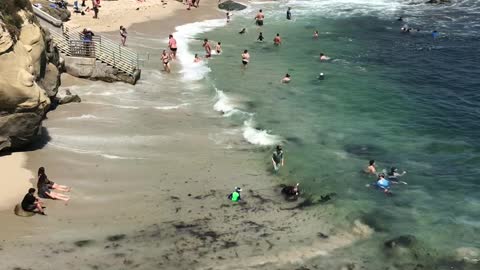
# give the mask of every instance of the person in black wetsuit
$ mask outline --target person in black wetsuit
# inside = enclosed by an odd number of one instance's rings
[[[286,14],[286,18],[287,20],[291,20],[292,15],[291,12],[291,7],[288,7]]]
[[[45,215],[45,213],[40,202],[34,195],[34,194],[36,190],[34,188],[30,188],[27,193],[24,197],[21,203],[21,206],[24,211],[29,212],[33,212],[37,213],[37,212],[43,215]]]

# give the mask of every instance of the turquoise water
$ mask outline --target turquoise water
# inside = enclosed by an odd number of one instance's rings
[[[340,256],[376,257],[385,239],[407,234],[415,235],[425,249],[418,261],[438,261],[440,256],[452,256],[459,247],[480,247],[478,235],[480,231],[480,193],[479,189],[480,163],[479,124],[480,86],[478,20],[479,4],[473,1],[458,1],[448,7],[404,4],[405,1],[342,1],[295,1],[253,5],[252,9],[242,14],[235,14],[235,20],[227,26],[205,34],[210,40],[222,42],[224,53],[209,61],[209,81],[220,93],[216,108],[226,108],[226,121],[245,128],[244,135],[247,140],[267,149],[280,141],[286,148],[286,165],[278,175],[280,182],[299,182],[309,194],[317,198],[322,194],[335,192],[335,222],[342,226],[360,218],[379,232],[372,240],[358,244],[371,252],[358,252],[362,247],[355,247]],[[360,172],[367,164],[369,159],[375,159],[380,170],[395,166],[408,172],[403,178],[408,184],[393,187],[394,196],[390,197],[364,186],[375,180]],[[261,29],[253,25],[253,16],[257,8],[263,8],[267,18]],[[244,71],[241,67],[240,53],[248,48],[252,61]],[[405,23],[421,31],[408,34],[399,33]],[[283,37],[283,45],[274,48],[272,40],[277,32]],[[293,6],[293,21],[285,21],[286,6]],[[279,83],[285,72],[293,77],[289,85]],[[320,51],[332,58],[327,62],[319,62]],[[264,165],[270,169],[270,151],[266,151]],[[266,38],[264,43],[255,42],[260,30]],[[434,40],[430,32],[435,28],[441,36]],[[320,30],[319,40],[312,39],[313,30]],[[325,73],[325,81],[315,79],[320,72]],[[244,27],[248,28],[245,36],[237,33]],[[396,21],[397,16],[405,16],[404,22]]]

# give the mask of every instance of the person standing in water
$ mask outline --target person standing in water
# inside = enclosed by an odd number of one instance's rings
[[[279,145],[277,145],[275,150],[272,155],[272,161],[274,168],[275,171],[278,171],[280,167],[280,166],[284,166],[284,153],[281,146]]]
[[[318,30],[315,30],[313,35],[313,39],[318,39],[319,38],[319,34]]]
[[[278,32],[273,40],[274,44],[274,45],[278,46],[282,43],[281,38],[279,33]]]
[[[260,32],[258,37],[257,40],[258,41],[263,42],[264,39],[263,34],[264,33]]]
[[[247,66],[249,62],[250,56],[248,52],[248,50],[244,50],[244,51],[241,56],[242,57],[242,61],[243,67],[246,67]]]
[[[292,15],[291,14],[291,7],[288,7],[286,14],[286,18],[287,20],[291,20]]]
[[[365,170],[365,173],[373,175],[376,175],[377,174],[375,160],[371,160],[370,159],[369,164]]]
[[[217,54],[221,54],[222,50],[221,46],[221,42],[218,42],[215,48]]]
[[[280,81],[283,83],[289,83],[291,81],[290,74],[287,73],[283,79]]]
[[[170,66],[169,64],[170,58],[167,52],[165,51],[167,50],[163,50],[161,58],[163,64],[164,70],[165,71],[169,73],[170,73]]]
[[[168,46],[170,50],[172,59],[176,59],[177,46],[177,42],[175,38],[174,38],[172,34],[170,34],[169,37]]]
[[[194,59],[194,63],[198,63],[202,61],[202,59],[197,55],[199,54],[195,54]]]
[[[205,58],[210,58],[211,56],[211,47],[209,43],[208,38],[207,40],[205,37],[204,42],[202,46],[204,47],[206,53]]]
[[[261,8],[255,17],[256,24],[259,26],[263,26],[264,22],[264,17],[265,17],[262,10]]]
[[[330,58],[323,53],[320,53],[320,61],[328,61]]]

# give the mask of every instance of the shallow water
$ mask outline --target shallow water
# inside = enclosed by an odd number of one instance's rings
[[[377,249],[385,238],[406,234],[414,234],[427,249],[435,249],[439,256],[452,255],[458,247],[478,247],[479,217],[479,144],[477,138],[480,132],[478,118],[480,71],[476,66],[480,57],[478,31],[480,5],[474,1],[457,1],[447,6],[430,6],[409,1],[343,1],[290,1],[279,3],[256,3],[247,12],[234,14],[234,21],[227,26],[199,36],[222,42],[224,53],[208,62],[211,72],[207,78],[218,98],[214,109],[226,112],[226,120],[243,129],[244,138],[251,143],[269,147],[281,141],[286,145],[286,166],[278,176],[287,182],[298,182],[315,197],[331,192],[337,192],[335,220],[340,225],[359,217],[367,220],[382,234],[364,245]],[[375,159],[380,170],[394,166],[409,173],[402,179],[409,184],[393,187],[394,197],[388,197],[364,186],[374,180],[360,173],[370,159]],[[261,29],[253,25],[253,15],[258,8],[264,8],[267,18]],[[240,53],[248,48],[252,60],[245,71],[241,68]],[[421,30],[402,35],[399,30],[405,24]],[[273,47],[272,40],[277,32],[283,37],[283,45]],[[285,21],[286,6],[293,6],[293,21]],[[279,82],[286,72],[292,76],[291,84],[283,85]],[[330,62],[320,62],[318,56],[321,51],[332,58]],[[265,35],[265,43],[254,42],[260,31]],[[430,32],[435,29],[440,32],[440,37],[434,40]],[[313,30],[320,30],[320,39],[312,39]],[[325,73],[325,81],[315,79],[320,72]],[[200,40],[193,51],[202,53]],[[264,163],[268,166],[270,152],[266,151]],[[247,28],[246,35],[237,34],[243,26]],[[400,16],[404,17],[403,23],[395,20]]]

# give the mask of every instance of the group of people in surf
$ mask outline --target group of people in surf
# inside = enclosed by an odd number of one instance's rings
[[[21,207],[24,211],[36,213],[46,215],[45,208],[46,208],[40,198],[44,199],[61,200],[67,202],[70,200],[70,197],[66,195],[52,190],[63,192],[70,192],[71,188],[67,186],[58,184],[50,180],[46,175],[44,167],[40,167],[38,171],[37,190],[38,197],[35,196],[36,188],[30,188],[27,193],[24,197],[21,203]]]
[[[391,184],[408,184],[405,182],[399,179],[406,174],[406,170],[399,174],[397,167],[391,167],[389,171],[384,170],[383,172],[379,173],[377,172],[375,160],[370,160],[368,165],[364,172],[369,175],[373,175],[377,177],[376,183],[367,186],[372,186],[377,188],[389,195],[391,195]]]

